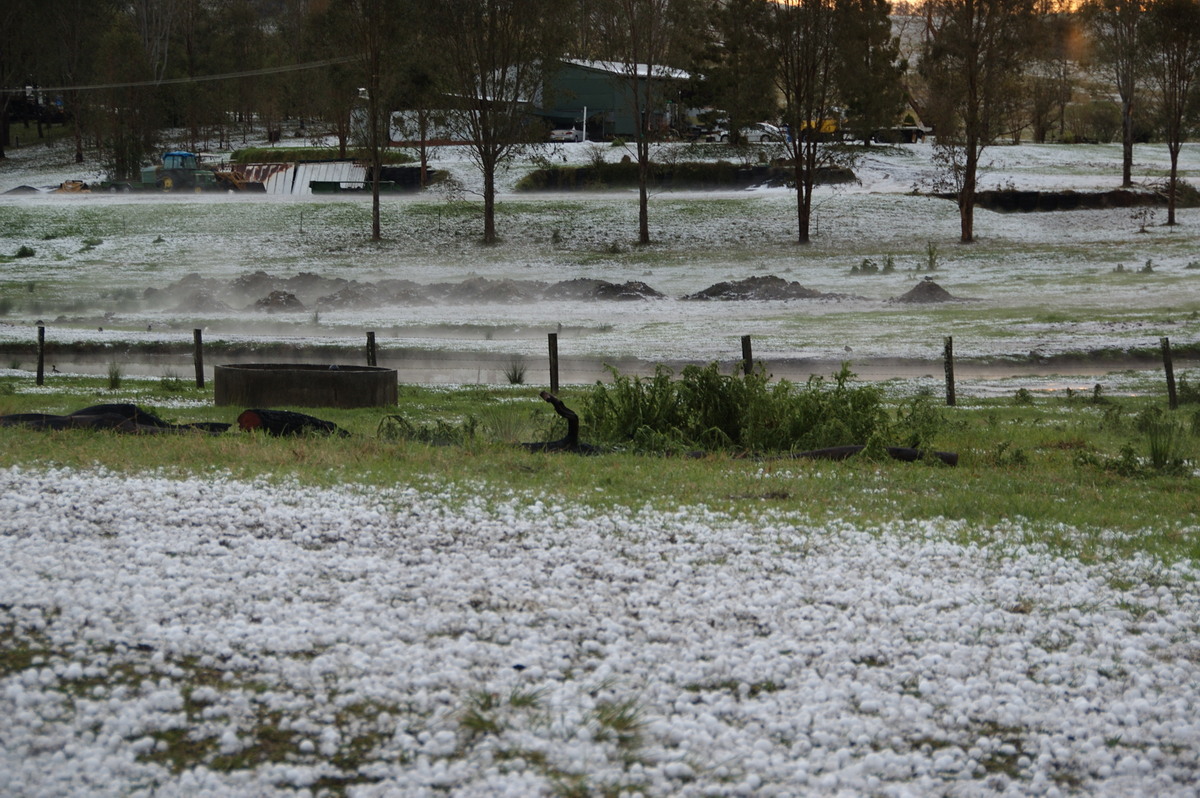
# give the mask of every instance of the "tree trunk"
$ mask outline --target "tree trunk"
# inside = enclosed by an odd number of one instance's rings
[[[428,179],[428,150],[427,146],[428,130],[428,113],[424,110],[418,110],[418,138],[419,136],[418,148],[420,167],[420,187],[427,188],[429,184]]]
[[[490,155],[482,161],[484,183],[484,230],[483,243],[488,245],[497,243],[495,220],[495,178],[496,164],[494,159]]]
[[[5,147],[9,145],[10,137],[10,129],[8,115],[8,96],[5,92],[0,92],[0,97],[4,98],[0,103],[0,160],[6,159]]]
[[[380,98],[380,83],[378,69],[378,54],[372,51],[373,68],[368,100],[368,113],[370,129],[369,138],[371,150],[372,178],[372,241],[381,241],[380,184],[382,165],[382,156]]]
[[[1168,211],[1167,226],[1176,226],[1177,181],[1178,177],[1178,158],[1182,142],[1171,142],[1169,146],[1170,160],[1170,169],[1168,187]]]
[[[643,126],[639,133],[640,138],[637,143],[638,171],[639,179],[639,214],[638,241],[640,245],[647,245],[651,243],[648,224],[648,187],[650,170],[648,133],[643,122]]]
[[[977,186],[977,176],[979,148],[973,137],[968,136],[966,147],[963,175],[958,201],[960,214],[960,243],[970,243],[974,242],[973,231],[974,202]]]
[[[1133,186],[1132,175],[1133,151],[1133,115],[1132,100],[1122,99],[1122,136],[1123,154],[1122,177],[1122,187],[1128,188]]]
[[[960,223],[960,243],[970,243],[974,242],[973,233],[973,219],[975,188],[974,174],[965,179],[963,188],[959,197]]]
[[[799,244],[809,244],[811,240],[810,232],[811,222],[811,187],[807,185],[808,177],[798,174],[797,178],[798,226],[798,236],[797,240]]]
[[[798,225],[797,244],[809,244],[811,240],[812,197],[815,163],[815,151],[810,151],[810,147],[815,147],[815,144],[806,139],[797,141],[795,148],[795,179],[797,194],[797,217]]]

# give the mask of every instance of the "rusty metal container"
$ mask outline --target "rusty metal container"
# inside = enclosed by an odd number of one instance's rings
[[[396,404],[398,381],[396,369],[353,365],[266,364],[231,364],[216,366],[214,370],[215,405],[270,408],[289,407],[333,407],[342,408],[390,406]]]

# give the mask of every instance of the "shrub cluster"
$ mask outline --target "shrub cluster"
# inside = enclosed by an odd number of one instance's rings
[[[889,444],[895,441],[909,445],[927,443],[941,416],[917,406],[906,409],[894,423],[885,408],[881,391],[871,385],[851,386],[853,375],[846,363],[832,381],[813,376],[803,386],[784,380],[771,383],[762,367],[747,375],[722,375],[716,362],[704,367],[687,365],[676,380],[670,369],[660,365],[652,378],[623,376],[611,367],[612,385],[598,384],[585,396],[582,416],[589,438],[601,444],[630,446],[634,451],[673,452],[692,450],[752,451],[761,453],[798,451],[850,444]]]

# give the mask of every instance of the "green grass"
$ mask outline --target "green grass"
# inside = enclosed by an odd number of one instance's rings
[[[122,474],[157,470],[180,476],[225,472],[236,478],[290,478],[320,486],[355,483],[378,486],[413,485],[454,494],[545,497],[595,508],[704,505],[735,517],[785,516],[803,524],[844,519],[867,527],[895,520],[962,519],[964,540],[1021,544],[1013,535],[1028,535],[1066,555],[1099,562],[1144,553],[1170,561],[1200,558],[1200,483],[1194,475],[1200,446],[1194,403],[1169,413],[1162,397],[1106,399],[1079,392],[1067,397],[1035,394],[1033,404],[1019,404],[1014,396],[974,401],[965,407],[937,408],[944,420],[929,442],[931,448],[959,453],[959,466],[856,459],[838,463],[776,457],[761,459],[730,450],[689,458],[617,453],[597,457],[533,454],[511,445],[512,439],[549,440],[562,436],[565,427],[530,386],[446,390],[404,387],[395,408],[298,410],[333,421],[353,437],[280,439],[231,431],[222,435],[127,436],[91,431],[48,432],[0,427],[0,463],[39,466],[102,467]],[[172,421],[234,421],[241,408],[212,408],[211,393],[168,381],[124,379],[120,390],[107,390],[105,378],[52,379],[50,392],[32,393],[32,378],[0,379],[0,414],[23,412],[64,413],[101,402],[133,401]],[[1155,467],[1152,435],[1156,418],[1177,425],[1166,467]],[[399,416],[414,430],[450,430],[447,441],[420,434],[381,435],[381,419]],[[584,409],[587,389],[567,388],[560,394],[570,407]],[[889,399],[887,413],[900,414],[902,405]],[[585,425],[582,439],[597,440]]]

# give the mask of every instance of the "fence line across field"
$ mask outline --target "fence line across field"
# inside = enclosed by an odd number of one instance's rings
[[[520,365],[519,373],[524,377],[527,372],[524,356],[513,355],[506,365],[494,355],[480,355],[473,359],[469,354],[424,352],[415,357],[407,350],[405,356],[398,358],[393,352],[392,365],[406,377],[406,382],[421,384],[440,382],[463,384],[501,384],[511,381],[514,362]],[[598,379],[595,357],[564,360],[560,357],[557,333],[548,333],[547,383],[552,393],[557,393],[564,373],[576,375],[575,383],[590,383]],[[945,376],[945,399],[948,406],[956,405],[955,355],[952,335],[943,338],[943,365]],[[1163,337],[1159,340],[1169,408],[1173,410],[1178,407],[1173,358],[1169,337]],[[757,366],[766,364],[754,360],[752,335],[742,335],[741,340],[741,358],[731,362],[731,369],[749,376]],[[192,359],[195,369],[195,382],[198,389],[206,386],[202,329],[194,329]],[[40,323],[37,328],[35,385],[41,386],[45,384],[46,342],[46,327]],[[378,365],[380,348],[374,331],[366,331],[365,364],[373,368]],[[620,363],[636,360],[631,358],[617,358],[613,364],[620,370]],[[541,374],[540,370],[534,369],[532,375]],[[431,378],[420,379],[421,373]],[[456,374],[458,379],[445,379]],[[431,361],[423,366],[420,361]]]

